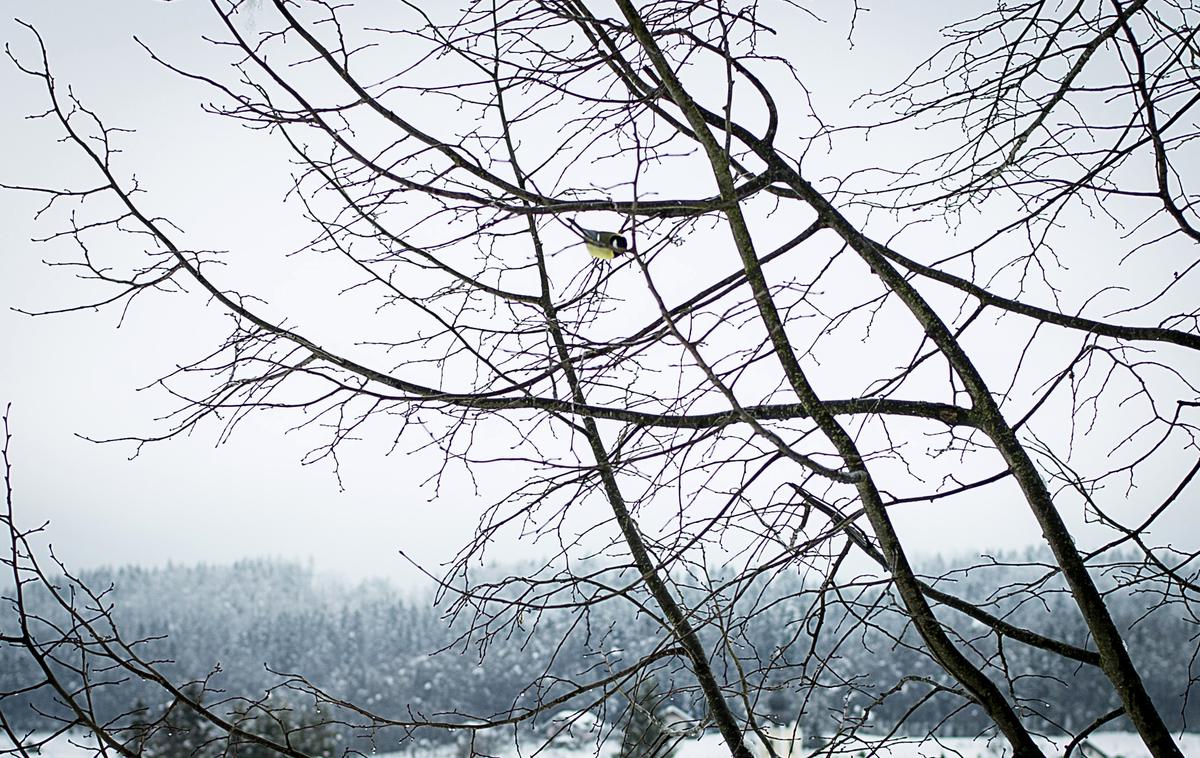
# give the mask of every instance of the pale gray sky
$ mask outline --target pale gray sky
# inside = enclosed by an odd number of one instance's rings
[[[299,465],[313,441],[305,432],[286,434],[286,420],[256,415],[218,446],[219,428],[207,426],[190,437],[146,447],[133,461],[129,444],[95,445],[76,436],[109,437],[160,432],[155,418],[175,407],[166,392],[148,385],[223,336],[224,316],[194,295],[138,299],[120,327],[117,310],[32,318],[0,310],[0,402],[11,403],[18,517],[27,524],[50,518],[50,537],[64,560],[77,567],[122,563],[219,562],[260,555],[312,559],[318,567],[349,575],[404,575],[401,548],[429,566],[450,557],[468,535],[484,502],[462,478],[446,482],[438,499],[420,485],[438,459],[434,453],[384,456],[388,440],[368,440],[343,451],[343,492],[326,464]],[[207,3],[140,0],[88,4],[63,0],[9,0],[4,14],[34,24],[44,35],[56,76],[111,125],[138,129],[138,134],[121,136],[124,166],[135,172],[154,211],[175,221],[199,247],[230,250],[243,267],[261,266],[256,283],[275,305],[294,295],[293,280],[272,281],[270,264],[306,240],[296,204],[281,202],[288,187],[287,155],[267,137],[200,111],[213,92],[161,69],[132,39],[134,34],[178,64],[214,71],[215,53],[200,34],[217,34]],[[903,71],[926,54],[938,26],[904,10],[884,8],[862,15],[856,49],[845,53],[846,19],[833,19],[823,45],[796,51],[797,58],[824,62],[811,80],[818,108],[836,118],[853,93],[890,83],[877,77]],[[75,305],[97,291],[74,281],[69,270],[41,264],[62,248],[30,245],[28,239],[58,230],[32,220],[41,198],[9,192],[0,194],[0,303],[33,310]],[[48,122],[22,119],[44,107],[38,83],[6,64],[0,67],[0,183],[69,183],[81,164]],[[976,512],[957,504],[951,513],[934,504],[896,513],[900,529],[916,552],[960,552],[1018,547],[1037,539],[1037,530],[1023,510],[999,520],[981,504]],[[2,20],[0,34],[23,59],[35,53],[29,33],[11,20]],[[912,146],[876,139],[852,157],[854,166]],[[1199,531],[1194,521],[1182,516],[1168,525],[1193,543]],[[499,545],[497,557],[527,557],[537,547]],[[299,277],[325,277],[319,263],[310,263]],[[838,156],[813,156],[816,165],[837,165]]]
[[[451,555],[473,526],[474,495],[451,484],[436,504],[417,487],[431,465],[427,456],[381,455],[377,449],[344,459],[344,493],[327,465],[301,466],[299,461],[312,444],[270,419],[256,419],[217,447],[217,429],[145,448],[133,461],[129,444],[91,444],[76,435],[101,438],[160,432],[154,419],[175,406],[160,388],[137,391],[222,336],[223,317],[196,297],[136,301],[122,325],[115,310],[33,318],[0,310],[0,340],[3,344],[0,399],[11,404],[18,516],[27,524],[49,517],[51,539],[64,559],[76,566],[133,562],[223,562],[256,555],[312,558],[318,567],[348,574],[395,574],[402,566],[398,548],[431,565]],[[281,207],[288,180],[286,157],[272,142],[199,110],[211,93],[156,66],[133,40],[135,34],[181,63],[192,63],[212,50],[198,36],[211,29],[211,11],[205,3],[136,1],[88,3],[35,1],[6,3],[5,14],[34,24],[45,38],[56,75],[111,124],[139,129],[124,145],[129,163],[145,186],[155,188],[154,207],[213,248],[227,248],[240,254],[283,253],[302,242],[295,206]],[[41,198],[6,191],[0,200],[0,303],[35,311],[75,304],[98,290],[77,284],[69,271],[41,264],[57,247],[29,245],[28,239],[57,230],[31,220]],[[44,106],[38,82],[0,65],[0,90],[6,93],[0,113],[0,181],[23,183],[69,181],[80,166],[77,155],[53,141],[58,135],[51,123],[21,119]],[[22,57],[35,53],[29,32],[7,19],[0,23],[0,35]]]

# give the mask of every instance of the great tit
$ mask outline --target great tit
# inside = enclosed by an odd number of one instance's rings
[[[624,236],[614,232],[589,230],[575,224],[574,226],[582,236],[588,251],[592,257],[605,260],[611,260],[616,256],[624,253],[629,250],[628,242]]]

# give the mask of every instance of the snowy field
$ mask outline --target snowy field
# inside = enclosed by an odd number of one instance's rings
[[[798,758],[802,756],[829,756],[833,758],[1000,758],[1011,754],[1002,742],[995,742],[990,745],[970,738],[945,738],[938,741],[912,742],[881,749],[861,742],[844,744],[831,751],[818,751],[814,748],[802,749],[799,744],[789,751],[787,742],[781,740],[775,745],[776,753],[781,758]],[[1077,747],[1072,753],[1072,758],[1152,758],[1136,733],[1115,732],[1096,735],[1085,743],[1082,751]],[[674,753],[674,758],[717,758],[730,755],[720,736],[714,733],[681,742]],[[617,758],[620,741],[609,741],[597,753],[594,743],[576,748],[552,747],[536,754],[536,758],[584,758],[591,755],[600,758]],[[379,754],[374,758],[457,758],[462,755],[461,749],[445,748],[433,750]],[[1189,733],[1175,737],[1184,755],[1200,757],[1200,733]],[[1067,745],[1065,740],[1057,742],[1041,741],[1045,756],[1062,756]],[[526,758],[534,756],[534,750],[528,749],[518,752],[514,749],[496,753],[504,758]],[[769,754],[759,745],[755,745],[757,755],[767,758]],[[74,758],[65,755],[60,758]]]
[[[946,738],[935,742],[909,743],[880,749],[861,743],[844,744],[832,752],[801,749],[798,744],[791,752],[783,741],[776,745],[776,753],[784,758],[813,755],[849,758],[1000,758],[1009,754],[1004,745],[997,743],[990,745],[967,738]],[[1083,758],[1152,758],[1135,733],[1101,733],[1088,740],[1082,752],[1077,748],[1071,755]],[[675,753],[675,758],[717,758],[728,755],[718,734],[712,734],[681,742]],[[594,744],[575,747],[553,746],[536,754],[540,758],[584,758],[591,755],[600,758],[616,758],[620,743],[611,741],[604,744],[598,754]],[[40,758],[82,758],[96,754],[94,742],[89,748],[83,740],[61,737],[40,752]],[[448,746],[443,748],[367,754],[374,758],[457,758],[463,755],[462,748]],[[1200,734],[1188,733],[1176,738],[1184,754],[1190,756],[1200,756]],[[1054,743],[1045,741],[1042,748],[1047,756],[1061,756],[1066,746],[1065,741]],[[535,748],[527,747],[519,753],[515,748],[497,753],[504,758],[523,758],[535,754]],[[0,737],[0,746],[10,748],[11,743]],[[767,756],[759,744],[758,755]]]

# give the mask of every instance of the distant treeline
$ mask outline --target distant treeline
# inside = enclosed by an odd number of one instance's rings
[[[381,580],[353,585],[328,580],[301,564],[249,560],[229,566],[125,568],[87,573],[80,578],[96,590],[114,586],[109,596],[124,640],[148,639],[142,654],[173,662],[163,666],[178,682],[201,678],[220,667],[211,683],[228,693],[256,697],[281,678],[272,672],[296,673],[338,697],[399,718],[448,712],[482,715],[503,713],[555,690],[530,691],[528,684],[547,671],[565,681],[595,678],[664,642],[663,629],[619,599],[593,607],[585,624],[574,623],[570,613],[547,613],[490,638],[481,664],[479,644],[453,644],[464,628],[448,628],[442,610]],[[888,601],[884,583],[863,583],[847,606],[821,596],[797,573],[780,573],[734,601],[756,617],[731,644],[757,686],[755,711],[782,723],[799,720],[809,733],[830,733],[858,718],[889,725],[903,719],[903,731],[970,734],[986,726],[982,715],[953,694],[933,695],[944,676],[920,649],[916,634]],[[1120,577],[1107,576],[1108,601],[1153,695],[1172,729],[1200,724],[1200,697],[1184,697],[1196,670],[1197,619],[1185,617],[1181,606],[1153,593],[1118,589]],[[1076,731],[1117,704],[1101,677],[1088,667],[1006,639],[1000,647],[981,624],[941,607],[938,615],[990,656],[994,675],[1000,666],[1019,673],[1014,689],[1043,732],[1056,725]],[[990,607],[1008,621],[1086,647],[1086,630],[1069,596],[1052,580],[1039,584],[1036,602],[1019,593]],[[961,597],[979,600],[999,586],[1028,581],[1043,569],[1004,561],[964,574],[947,573],[938,586]],[[137,682],[96,689],[99,709],[118,714],[139,703],[164,708],[163,696]],[[0,689],[11,692],[39,679],[34,662],[18,645],[0,646]],[[56,708],[52,694],[43,688],[21,701],[5,700],[4,715],[19,727],[39,728]],[[700,716],[692,699],[684,695],[671,699],[681,710]],[[8,602],[0,614],[0,628],[11,634],[13,617]],[[718,630],[711,624],[702,630],[711,646]],[[871,706],[878,694],[896,689],[881,705]],[[942,565],[924,566],[930,576],[944,574]]]

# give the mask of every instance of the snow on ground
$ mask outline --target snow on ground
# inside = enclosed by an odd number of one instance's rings
[[[847,758],[1000,758],[1011,754],[1003,740],[988,742],[969,738],[944,738],[893,745],[882,749],[862,741],[841,744],[832,752],[819,754]],[[1082,758],[1152,758],[1136,733],[1104,733],[1091,738],[1082,753],[1077,747],[1071,756]],[[714,733],[681,744],[675,753],[675,758],[712,758],[729,754],[720,736]],[[776,753],[782,758],[798,758],[815,754],[816,745],[804,749],[798,742],[790,752],[786,742],[776,743]],[[1200,734],[1190,733],[1176,738],[1184,755],[1200,757]],[[1056,741],[1040,740],[1043,750],[1047,756],[1062,756],[1068,740]],[[756,754],[765,757],[768,753],[756,744]]]
[[[61,735],[46,745],[42,746],[40,751],[29,750],[27,754],[41,758],[79,758],[94,755],[99,751],[95,739],[89,739],[82,734],[73,736],[69,735]],[[0,751],[12,750],[13,743],[5,736],[0,733]],[[44,738],[34,734],[32,739],[23,740],[23,745],[35,744]],[[6,754],[21,756],[20,752]]]
[[[967,738],[944,738],[937,741],[930,740],[920,743],[906,743],[872,751],[873,746],[861,742],[842,744],[832,753],[820,753],[838,758],[1001,758],[1009,754],[1002,742],[988,743]],[[1152,758],[1135,733],[1111,732],[1095,735],[1081,753],[1078,749],[1071,754],[1083,758]],[[720,736],[714,733],[681,742],[675,752],[675,758],[718,758],[729,755]],[[40,758],[82,758],[97,754],[94,740],[63,736],[53,741],[38,754]],[[461,748],[447,746],[434,749],[415,749],[408,751],[369,754],[373,758],[456,758],[462,754]],[[584,758],[597,755],[594,742],[575,747],[554,746],[536,754],[539,758]],[[1200,733],[1188,733],[1176,738],[1183,753],[1189,756],[1200,756]],[[798,743],[790,752],[785,741],[776,745],[777,754],[782,758],[797,758],[814,754],[814,749],[802,749]],[[1067,744],[1062,740],[1053,742],[1042,740],[1042,746],[1047,756],[1061,756]],[[526,746],[519,752],[514,748],[498,753],[505,758],[528,758],[534,751],[534,747]],[[619,750],[619,742],[611,741],[604,744],[599,754],[600,758],[614,758]],[[11,743],[0,736],[0,751],[11,749]],[[767,756],[759,744],[757,754]]]

